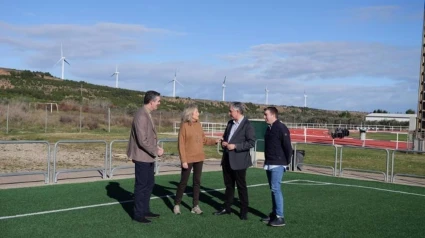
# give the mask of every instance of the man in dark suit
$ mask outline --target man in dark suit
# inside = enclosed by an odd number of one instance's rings
[[[244,117],[244,109],[242,103],[238,102],[234,102],[230,104],[229,110],[229,114],[232,119],[228,123],[224,133],[222,142],[223,154],[221,163],[225,187],[226,187],[225,194],[224,208],[213,213],[216,215],[230,214],[234,198],[235,182],[238,189],[238,195],[241,203],[240,212],[240,218],[243,220],[247,220],[248,207],[249,203],[248,196],[248,192],[246,182],[246,172],[248,167],[252,166],[250,150],[255,144],[255,130],[246,117]]]
[[[157,134],[151,116],[151,112],[157,109],[160,104],[160,93],[153,91],[147,91],[144,98],[144,106],[139,109],[136,113],[133,120],[127,151],[127,157],[135,163],[135,176],[134,199],[134,214],[133,219],[138,222],[143,223],[152,223],[148,218],[156,218],[160,216],[151,212],[149,204],[151,194],[155,185],[154,170],[154,164],[156,156],[161,156],[164,152],[162,148],[158,147],[157,142]]]

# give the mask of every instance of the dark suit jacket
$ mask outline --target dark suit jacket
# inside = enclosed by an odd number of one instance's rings
[[[135,161],[153,163],[155,158],[157,154],[157,134],[154,126],[146,109],[143,107],[136,112],[133,121],[129,141],[127,150],[127,154],[128,158]]]
[[[237,149],[230,151],[223,147],[224,150],[221,165],[224,159],[228,158],[232,170],[239,170],[246,169],[251,166],[252,166],[252,162],[250,153],[250,149],[255,146],[255,132],[254,128],[251,124],[247,117],[244,117],[236,131],[234,133],[230,141],[228,141],[229,135],[234,122],[231,119],[228,123],[223,136],[223,140],[231,144],[235,144]]]

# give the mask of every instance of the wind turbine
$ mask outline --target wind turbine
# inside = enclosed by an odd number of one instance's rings
[[[116,77],[116,88],[118,88],[118,80],[119,76],[117,75],[119,75],[118,68],[116,65],[116,70],[111,76],[111,77],[115,75]]]
[[[269,90],[267,85],[265,89],[266,97],[266,105],[268,105],[268,96]]]
[[[175,71],[175,76],[173,80],[172,80],[167,83],[173,82],[173,97],[175,97],[175,90],[176,82],[180,84],[182,86],[183,86],[176,78],[176,73]]]
[[[61,44],[61,57],[57,63],[55,65],[62,61],[62,77],[60,78],[64,79],[64,65],[66,62],[69,66],[70,65],[68,61],[66,59],[63,54],[62,43]]]
[[[307,107],[307,96],[304,89],[304,107]]]
[[[225,91],[226,85],[225,84],[226,80],[226,76],[225,76],[222,86],[222,100],[224,103],[225,99]]]

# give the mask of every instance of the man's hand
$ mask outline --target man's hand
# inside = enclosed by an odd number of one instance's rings
[[[184,162],[186,163],[182,163],[182,168],[187,169],[188,169],[188,163]]]
[[[221,143],[222,147],[227,147],[228,143],[229,142],[223,141]]]
[[[227,144],[227,149],[230,151],[235,149],[236,148],[235,144]]]
[[[220,138],[215,141],[216,145],[217,144],[221,142],[223,140]]]
[[[160,147],[158,147],[157,154],[159,157],[163,155],[164,153],[164,149]]]

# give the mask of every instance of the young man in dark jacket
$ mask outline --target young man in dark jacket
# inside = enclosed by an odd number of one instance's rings
[[[288,168],[292,154],[292,149],[289,129],[283,123],[278,120],[278,110],[274,107],[267,107],[264,111],[264,117],[268,127],[265,134],[265,159],[264,168],[266,171],[269,185],[271,190],[272,202],[272,211],[268,217],[261,220],[269,224],[268,225],[277,227],[285,225],[284,214],[284,203],[283,194],[281,190],[281,183],[284,173]]]

